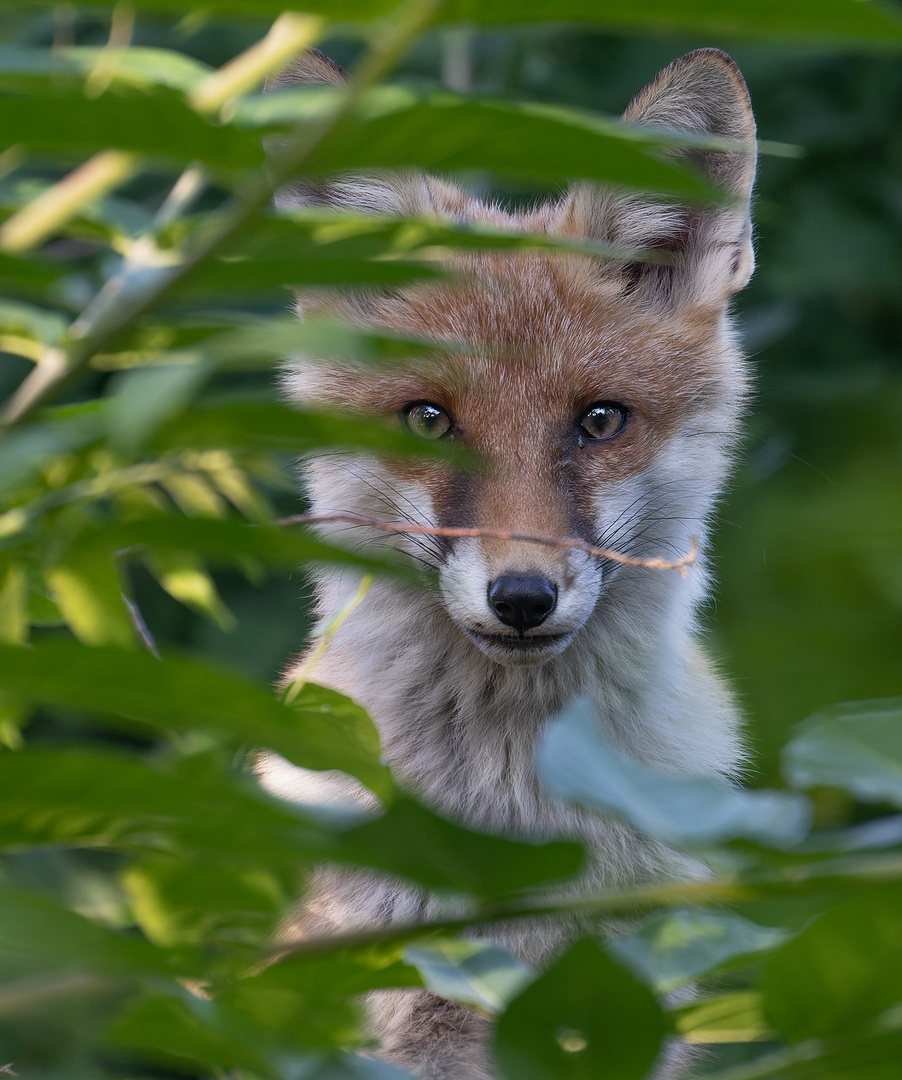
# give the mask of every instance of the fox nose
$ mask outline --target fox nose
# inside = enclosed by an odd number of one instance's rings
[[[499,620],[506,625],[514,627],[521,633],[540,625],[555,608],[557,600],[557,590],[555,585],[542,575],[532,575],[504,574],[488,585],[488,601]]]

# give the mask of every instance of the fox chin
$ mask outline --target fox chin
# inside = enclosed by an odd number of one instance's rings
[[[289,401],[344,412],[349,426],[361,415],[394,418],[419,439],[457,444],[473,452],[477,465],[465,471],[448,458],[398,460],[356,453],[322,454],[304,463],[305,484],[313,513],[348,513],[447,530],[476,527],[486,533],[462,538],[411,533],[390,541],[373,527],[321,526],[328,537],[371,553],[391,544],[433,579],[430,588],[378,579],[333,634],[311,677],[353,697],[370,711],[397,780],[436,810],[479,829],[521,837],[575,836],[587,846],[592,862],[580,887],[609,888],[702,872],[685,857],[621,825],[557,803],[542,789],[532,760],[544,723],[576,693],[592,701],[603,733],[625,754],[667,772],[736,775],[744,759],[738,717],[730,692],[698,644],[698,612],[711,587],[705,553],[711,518],[726,483],[749,380],[730,319],[730,299],[748,283],[754,264],[749,207],[755,169],[755,126],[745,82],[730,57],[704,48],[674,61],[637,95],[622,116],[629,124],[731,140],[729,150],[679,150],[727,199],[711,206],[686,206],[632,192],[576,182],[564,195],[523,212],[481,202],[450,182],[417,172],[296,181],[280,192],[278,203],[446,219],[657,252],[658,260],[629,262],[573,252],[463,253],[448,258],[449,280],[388,291],[334,291],[299,295],[298,315],[324,317],[429,342],[418,359],[376,366],[298,358],[286,368],[282,388]],[[489,1023],[467,1008],[419,990],[372,994],[369,1007],[381,1057],[425,1080],[494,1080]],[[427,916],[439,901],[407,885],[372,874],[324,869],[316,872],[285,937],[318,935]],[[263,783],[277,794],[308,802],[346,800],[372,808],[375,800],[347,777],[301,771],[268,754],[258,764]],[[576,929],[547,922],[489,933],[530,963],[546,963]],[[348,608],[360,585],[353,571],[331,568],[314,571],[319,619],[324,626]],[[343,82],[343,72],[313,50],[296,59],[271,87]],[[696,542],[701,555],[682,575],[592,555],[585,548],[601,548],[637,559],[680,559]],[[659,1063],[658,1078],[684,1076],[686,1053],[671,1045]],[[528,542],[523,536],[578,539],[580,547]],[[307,663],[303,655],[285,676],[290,681]]]

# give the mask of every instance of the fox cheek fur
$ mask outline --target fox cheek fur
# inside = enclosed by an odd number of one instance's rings
[[[561,198],[522,214],[482,203],[444,181],[416,173],[342,177],[325,183],[299,180],[279,195],[280,203],[432,216],[659,250],[665,261],[630,265],[578,255],[455,256],[456,282],[393,292],[309,294],[299,299],[299,310],[435,342],[418,363],[368,370],[348,363],[295,360],[285,372],[287,398],[366,414],[419,416],[426,434],[446,432],[479,453],[478,470],[462,476],[445,464],[396,463],[365,455],[325,454],[305,466],[311,508],[428,525],[470,526],[550,537],[573,537],[632,556],[678,558],[696,538],[703,556],[685,575],[624,565],[568,550],[491,537],[450,540],[408,535],[393,544],[435,572],[438,584],[429,591],[379,579],[333,636],[312,677],[361,701],[378,726],[395,777],[437,810],[486,830],[528,837],[579,836],[591,854],[586,887],[607,888],[700,871],[683,857],[619,825],[553,802],[543,791],[532,762],[544,722],[577,692],[592,700],[602,732],[626,754],[667,772],[736,774],[744,760],[738,718],[729,692],[697,644],[697,611],[708,590],[704,553],[709,520],[729,473],[732,446],[747,393],[747,376],[729,319],[729,299],[748,282],[753,266],[749,204],[755,166],[755,128],[745,83],[729,56],[709,48],[679,58],[642,90],[623,115],[629,123],[736,140],[732,149],[682,151],[729,198],[718,206],[690,207],[578,182]],[[373,994],[370,1014],[385,1057],[425,1080],[493,1080],[486,1022],[463,1007],[414,990]],[[437,904],[416,890],[374,875],[323,870],[315,875],[288,935],[313,935],[422,916]],[[270,791],[305,802],[374,802],[351,778],[296,769],[266,754],[257,769]],[[544,923],[503,932],[504,943],[532,963],[547,960],[573,930]],[[354,574],[326,569],[315,572],[319,617],[328,622],[358,590]],[[340,70],[313,51],[298,59],[275,83],[342,82]],[[336,525],[323,530],[362,546],[385,546],[384,534]],[[658,1080],[683,1075],[674,1049],[662,1058]]]

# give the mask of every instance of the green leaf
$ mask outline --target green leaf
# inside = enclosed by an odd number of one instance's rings
[[[866,801],[887,801],[898,807],[902,806],[902,697],[842,704],[818,712],[798,726],[782,754],[783,771],[788,783],[800,788],[823,786],[840,788]]]
[[[734,960],[766,952],[784,940],[788,934],[781,929],[760,926],[738,915],[701,909],[682,909],[656,916],[647,921],[636,934],[614,937],[609,946],[610,951],[640,974],[660,993],[666,993],[699,977],[717,970]]]
[[[188,94],[212,69],[185,54],[166,49],[139,47],[115,48],[55,47],[51,50],[24,47],[19,44],[0,46],[0,87],[17,91],[42,92],[57,89],[68,80],[74,93],[82,91],[87,78],[95,73],[107,81],[119,81],[138,88],[164,86]]]
[[[461,891],[480,897],[494,897],[536,885],[563,881],[574,876],[583,864],[583,851],[578,844],[566,842],[528,843],[471,831],[435,814],[408,797],[400,797],[378,818],[352,828],[342,835],[339,851],[341,860],[385,870],[431,889]]]
[[[180,770],[147,764],[121,753],[71,748],[27,750],[15,755],[0,754],[0,848],[12,852],[50,846],[86,847],[137,852],[156,858],[191,859],[240,873],[276,874],[283,890],[295,886],[299,860],[321,856],[328,848],[328,835],[293,806],[277,803],[243,776],[192,769],[193,760],[180,763]],[[211,900],[200,881],[194,894],[187,897],[194,910]],[[224,895],[212,904],[217,917],[225,900]],[[178,918],[178,911],[169,913],[169,920]],[[175,884],[166,887],[172,895]]]
[[[127,454],[134,454],[162,424],[184,410],[211,374],[207,366],[199,364],[187,365],[157,366],[127,372],[117,379],[114,393],[107,403],[105,414],[113,448]]]
[[[388,769],[379,762],[378,737],[364,711],[333,691],[311,686],[289,706],[281,703],[266,690],[226,673],[173,657],[160,661],[145,653],[105,648],[88,648],[67,640],[47,640],[30,647],[0,646],[0,670],[4,671],[3,688],[10,696],[28,701],[110,713],[166,731],[206,730],[249,745],[269,747],[297,764],[316,769],[332,768],[348,772],[382,797],[393,790]]]
[[[199,407],[163,426],[153,442],[160,450],[247,447],[278,450],[298,454],[311,450],[352,447],[379,452],[423,456],[449,456],[448,447],[437,447],[436,442],[415,438],[397,424],[372,417],[340,415],[310,410],[304,411],[273,403],[247,402],[231,402],[224,404]]]
[[[155,856],[132,863],[121,876],[138,922],[151,941],[163,947],[186,946],[253,946],[264,951],[290,899],[278,874],[263,865],[230,864],[196,854],[188,863],[182,856]]]
[[[549,726],[538,751],[537,762],[542,781],[555,797],[600,813],[614,814],[637,829],[674,845],[703,846],[743,837],[778,846],[793,845],[807,834],[811,814],[807,800],[789,793],[743,790],[714,775],[690,776],[660,772],[621,754],[604,740],[598,715],[588,699],[576,698]]]
[[[256,133],[229,126],[216,126],[194,112],[176,92],[160,88],[152,94],[111,90],[91,100],[79,94],[48,94],[41,96],[16,98],[16,106],[0,112],[0,145],[18,144],[39,151],[85,154],[110,148],[185,162],[200,161],[226,169],[244,169],[262,164],[263,151]]]
[[[724,37],[755,40],[766,38],[828,42],[844,47],[848,44],[886,46],[902,40],[902,30],[894,8],[878,3],[848,3],[843,0],[795,0],[785,3],[764,5],[748,0],[734,2],[727,7],[715,0],[687,0],[675,6],[670,0],[652,0],[640,6],[621,0],[608,0],[602,6],[593,0],[565,0],[551,7],[547,0],[495,0],[489,5],[469,0],[448,0],[437,10],[436,21],[441,24],[472,23],[479,25],[512,26],[542,22],[578,22],[616,30],[700,35],[705,39]],[[323,15],[337,22],[379,20],[397,13],[397,0],[305,0],[304,11]],[[285,10],[280,0],[213,0],[209,9],[221,14],[258,21],[262,17],[275,17]],[[151,12],[165,12],[183,16],[185,8],[178,0],[141,0],[138,8]],[[97,7],[112,6],[116,0],[98,0]]]
[[[668,141],[666,134],[620,125],[617,121],[564,109],[457,98],[444,92],[429,94],[392,86],[369,92],[354,123],[342,126],[326,134],[304,161],[304,174],[319,176],[359,170],[423,168],[442,173],[487,169],[506,177],[522,177],[557,185],[575,178],[661,192],[696,200],[711,200],[716,193],[697,176],[653,152]],[[284,91],[259,103],[248,103],[241,119],[259,124],[291,104],[300,119],[322,119],[338,100],[334,91]]]
[[[134,646],[135,638],[127,609],[123,600],[121,584],[117,568],[110,553],[82,548],[78,550],[72,549],[58,562],[45,570],[45,578],[60,611],[78,639],[88,645],[117,646],[124,649]]]
[[[8,493],[31,482],[45,466],[62,454],[83,448],[101,437],[103,430],[99,402],[85,405],[60,408],[46,412],[39,421],[7,433],[0,444],[0,494]],[[0,535],[4,531],[0,524]]]
[[[882,889],[854,899],[823,914],[767,959],[763,982],[765,1015],[774,1028],[792,1040],[844,1034],[866,1027],[888,1008],[902,1003],[902,921],[899,916],[902,897],[898,889]]]
[[[403,952],[405,960],[417,968],[427,989],[440,996],[468,1004],[492,1014],[500,1014],[509,1002],[533,977],[532,970],[501,947],[489,942],[464,939],[441,939],[408,945]]]
[[[122,978],[174,974],[165,954],[146,942],[115,932],[57,905],[43,895],[0,888],[0,952],[5,959],[18,961],[28,970],[65,968]]]
[[[663,1014],[652,992],[591,939],[583,939],[570,948],[560,959],[513,1000],[499,1021],[492,1049],[506,1080],[595,1080],[603,1075],[623,1080],[641,1080],[653,1064],[666,1031]]]
[[[28,626],[27,615],[27,582],[25,569],[21,564],[11,561],[5,565],[0,561],[0,643],[11,645],[21,644],[26,640]]]

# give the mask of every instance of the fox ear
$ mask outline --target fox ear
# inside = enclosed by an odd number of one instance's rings
[[[670,64],[634,98],[621,118],[627,123],[732,140],[741,145],[734,151],[671,150],[672,157],[691,161],[712,184],[725,191],[732,201],[728,207],[688,207],[577,185],[566,201],[562,230],[625,246],[656,249],[669,256],[669,265],[636,263],[624,267],[624,289],[650,302],[667,303],[695,302],[707,306],[719,306],[747,284],[754,267],[749,206],[755,171],[755,124],[746,84],[732,59],[720,50],[708,48],[689,53]]]
[[[282,209],[304,206],[320,206],[376,213],[399,214],[418,214],[434,212],[426,177],[413,171],[401,173],[390,172],[374,175],[355,174],[322,180],[300,177],[283,186],[276,194],[275,203]],[[294,58],[289,65],[267,80],[266,91],[270,92],[304,86],[343,86],[347,81],[347,72],[318,50],[311,48]]]

